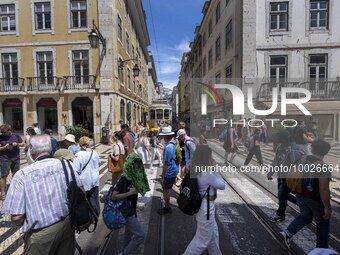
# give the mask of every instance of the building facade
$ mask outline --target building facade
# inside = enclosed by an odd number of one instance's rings
[[[332,0],[282,1],[276,0],[245,0],[241,1],[231,0],[225,1],[217,0],[205,1],[202,12],[203,17],[200,25],[195,28],[195,37],[191,45],[191,51],[184,54],[186,61],[182,61],[182,67],[180,77],[180,86],[188,86],[182,82],[187,70],[191,70],[191,78],[199,78],[210,84],[214,84],[220,81],[224,83],[231,83],[238,86],[245,92],[249,86],[253,89],[254,100],[257,108],[268,109],[272,106],[272,87],[296,87],[308,89],[311,93],[312,99],[304,106],[312,112],[312,116],[301,116],[299,109],[292,107],[287,107],[287,115],[296,118],[303,118],[308,122],[316,121],[322,136],[339,140],[340,136],[339,124],[340,114],[339,102],[340,98],[339,68],[340,64],[340,31],[336,30],[335,26],[339,21],[340,2]],[[223,91],[222,95],[228,109],[231,114],[233,105],[231,94]],[[214,118],[221,107],[208,107],[208,118]],[[281,117],[279,106],[271,117]],[[190,105],[186,104],[184,111],[189,111]],[[247,112],[244,117],[256,117]],[[179,91],[185,91],[185,89],[179,87]]]
[[[101,128],[105,126],[111,129],[118,129],[118,123],[120,119],[133,125],[144,117],[142,113],[149,107],[146,98],[148,91],[148,61],[149,57],[147,48],[150,43],[143,7],[141,1],[124,1],[120,0],[111,2],[100,0],[46,0],[3,0],[0,4],[1,23],[0,28],[0,53],[1,57],[0,80],[0,123],[9,123],[16,132],[23,132],[25,128],[33,123],[38,123],[41,129],[51,129],[59,134],[60,139],[65,133],[65,126],[71,126],[80,125],[89,129],[94,133],[94,138],[99,139]],[[87,36],[95,27],[105,40],[97,49],[91,47]],[[139,75],[134,77],[133,68],[137,64],[140,70]]]

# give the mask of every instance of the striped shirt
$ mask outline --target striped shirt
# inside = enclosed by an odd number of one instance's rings
[[[60,160],[49,158],[36,162],[18,171],[13,178],[11,183],[1,212],[13,215],[21,215],[25,214],[26,218],[23,227],[23,231],[26,232],[43,228],[51,225],[61,220],[69,214],[68,202],[66,188],[67,190],[65,175]],[[78,186],[81,186],[81,182],[76,171],[75,175]],[[69,170],[68,169],[69,178],[71,178]]]

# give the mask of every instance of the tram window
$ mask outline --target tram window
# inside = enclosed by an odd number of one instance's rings
[[[157,109],[157,119],[163,119],[163,109]]]
[[[150,119],[155,119],[155,110],[150,110]]]
[[[170,117],[170,111],[165,109],[164,112],[164,119],[169,119]]]

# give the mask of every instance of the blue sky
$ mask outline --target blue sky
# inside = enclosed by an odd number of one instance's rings
[[[164,86],[171,88],[177,85],[179,73],[181,68],[180,63],[183,52],[190,50],[189,45],[194,37],[194,30],[196,26],[200,24],[202,17],[201,9],[203,8],[204,0],[143,0],[143,5],[146,13],[147,21],[151,44],[149,47],[154,57],[159,82],[163,82]],[[150,4],[152,12],[155,31],[154,33],[151,15]],[[157,51],[155,41],[155,34],[157,42],[158,54]]]

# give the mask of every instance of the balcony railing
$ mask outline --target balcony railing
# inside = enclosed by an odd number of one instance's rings
[[[278,87],[279,89],[279,99],[280,97],[280,92],[281,88],[285,87],[290,88],[303,88],[308,90],[311,94],[311,100],[326,100],[324,99],[333,100],[340,100],[340,80],[338,81],[321,81],[293,82],[271,83],[263,83],[260,88],[257,94],[257,101],[272,101],[272,92],[273,88]],[[288,93],[287,98],[295,98],[304,97],[304,95],[297,93]]]
[[[46,77],[28,77],[28,91],[54,91],[59,89],[60,78],[55,76],[48,76]]]
[[[17,77],[15,78],[0,78],[0,92],[21,91],[24,91],[24,79],[22,78]]]
[[[89,75],[85,76],[64,76],[65,82],[64,90],[68,90],[89,89],[95,89],[95,76],[93,75]]]

